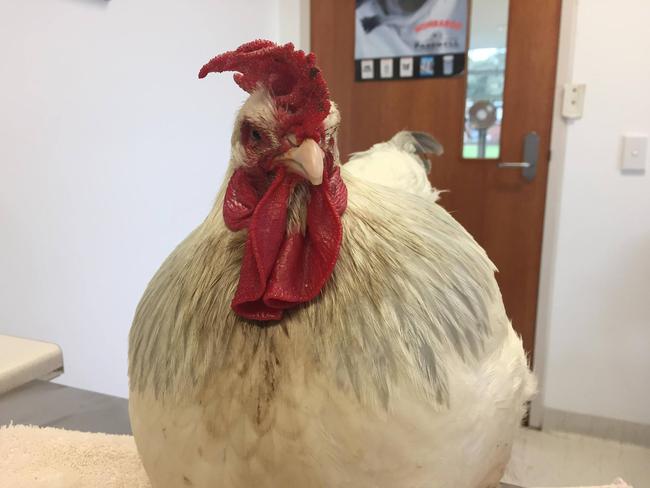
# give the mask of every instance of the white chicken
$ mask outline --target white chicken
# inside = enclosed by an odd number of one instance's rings
[[[251,94],[237,115],[232,138],[232,153],[226,180],[207,219],[178,246],[151,281],[138,308],[131,331],[129,357],[131,423],[140,455],[154,488],[191,487],[496,488],[510,456],[511,444],[535,385],[521,343],[506,315],[491,262],[469,234],[439,205],[416,153],[439,151],[430,138],[405,132],[340,166],[335,135],[340,119],[312,55],[266,41],[255,41],[211,60],[200,73],[236,71],[235,81]]]
[[[433,192],[437,200],[438,192],[432,188],[427,175],[431,168],[431,164],[427,158],[426,154],[440,155],[444,152],[441,144],[428,134],[420,132],[408,131],[400,131],[388,141],[376,144],[366,151],[352,154],[345,167],[349,174],[362,178],[366,181],[426,196]]]

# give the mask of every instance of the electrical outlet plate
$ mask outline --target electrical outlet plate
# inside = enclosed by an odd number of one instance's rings
[[[586,84],[566,84],[564,87],[564,93],[562,111],[563,117],[570,119],[578,119],[583,116],[585,95],[586,89]]]
[[[621,168],[624,171],[642,172],[645,171],[647,157],[648,139],[648,135],[644,134],[627,134],[623,136],[623,150]]]

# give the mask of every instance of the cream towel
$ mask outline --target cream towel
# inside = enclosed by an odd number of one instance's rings
[[[21,425],[0,428],[0,488],[150,488],[150,484],[140,461],[133,437],[124,435],[110,435],[98,433],[86,433],[53,428],[41,428]]]

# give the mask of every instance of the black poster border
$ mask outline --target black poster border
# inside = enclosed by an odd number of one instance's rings
[[[457,77],[465,73],[467,53],[450,53],[448,54],[426,55],[377,58],[355,59],[355,81],[361,82],[384,81],[407,80],[420,80]],[[413,58],[412,76],[402,76],[400,73],[400,60],[405,59]],[[380,72],[381,60],[391,59],[393,62],[393,69],[392,76],[388,77],[382,77]],[[361,77],[361,70],[362,62],[373,61],[373,70],[372,77]],[[433,73],[421,73],[421,62],[423,58],[433,58]],[[451,71],[448,66],[445,72],[445,58],[449,56],[453,56],[451,63]]]

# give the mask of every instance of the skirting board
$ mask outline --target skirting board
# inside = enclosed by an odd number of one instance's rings
[[[641,424],[632,422],[564,411],[544,407],[543,425],[541,430],[569,432],[618,441],[620,442],[650,447],[650,425]]]

